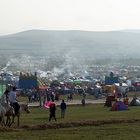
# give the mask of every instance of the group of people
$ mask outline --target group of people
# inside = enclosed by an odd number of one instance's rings
[[[16,87],[13,87],[11,91],[7,90],[4,92],[4,94],[6,102],[10,104],[14,109],[15,116],[16,115],[17,115],[20,108],[20,106],[18,102],[17,97]],[[50,108],[50,113],[49,120],[50,122],[53,117],[56,122],[56,107],[55,103],[51,105]],[[67,106],[66,105],[65,101],[63,99],[62,102],[60,106],[61,110],[61,118],[64,118],[65,116],[65,111]]]
[[[53,117],[56,122],[56,106],[54,102],[52,105],[51,103],[50,109],[50,113],[49,120],[50,122]],[[65,116],[65,114],[67,106],[64,100],[63,99],[60,105],[61,113],[61,118],[64,118]],[[81,101],[82,105],[85,106],[86,102],[85,104],[85,99],[84,97]]]
[[[56,107],[55,103],[53,104],[51,104],[50,107],[50,113],[49,120],[50,122],[53,117],[56,122]],[[64,100],[63,99],[60,106],[61,110],[61,118],[64,118],[65,117],[65,113],[67,106]]]
[[[5,100],[7,103],[11,105],[14,109],[15,116],[16,115],[17,115],[20,108],[20,106],[18,102],[17,97],[16,87],[13,87],[11,91],[7,90],[4,92]],[[49,115],[49,121],[53,120],[51,119],[53,118],[56,122],[56,106],[54,102],[53,105],[52,103],[49,109],[50,114]],[[64,100],[63,99],[60,105],[61,113],[61,118],[64,118],[65,116],[65,114],[67,106]],[[85,99],[84,97],[81,101],[81,102],[84,107],[85,103]]]

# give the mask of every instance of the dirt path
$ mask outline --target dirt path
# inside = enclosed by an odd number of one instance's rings
[[[86,100],[86,104],[104,104],[106,99],[104,98],[96,100],[90,99],[86,99],[85,102]],[[81,100],[73,100],[69,101],[66,101],[66,104],[69,105],[81,105]],[[38,107],[41,105],[37,102],[32,102],[34,103],[29,103],[29,106],[32,107]],[[61,104],[61,100],[59,101],[54,102],[57,104],[55,105],[60,105]],[[132,99],[132,98],[131,96],[129,99],[129,103]]]
[[[127,120],[122,119],[120,120],[97,120],[99,121],[91,120],[87,120],[75,121],[60,123],[49,123],[36,125],[30,126],[32,125],[24,125],[19,128],[14,128],[0,127],[0,131],[3,132],[13,132],[17,131],[30,130],[41,130],[54,129],[69,128],[83,126],[99,126],[103,125],[118,124],[133,124],[137,123],[137,124],[139,123],[140,125],[140,119],[127,119]]]
[[[53,129],[68,128],[74,127],[85,126],[99,126],[107,124],[109,125],[110,124],[123,124],[121,123],[125,124],[140,123],[140,119],[130,119],[132,120],[128,119],[130,120],[101,120],[97,121],[91,120],[75,121],[71,122],[59,123],[48,124],[47,122],[47,124],[32,126],[22,126],[22,128],[25,128],[27,130],[40,130]]]

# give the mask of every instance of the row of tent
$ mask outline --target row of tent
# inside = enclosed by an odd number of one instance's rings
[[[46,89],[47,87],[46,82],[44,82],[39,78],[38,78],[36,74],[34,75],[24,74],[20,73],[18,85],[19,88],[24,89],[29,89],[38,88],[38,87],[42,89]],[[69,79],[67,82],[75,84],[81,84],[83,82],[89,82],[89,80],[85,79]],[[56,80],[56,83],[61,83],[60,81]]]

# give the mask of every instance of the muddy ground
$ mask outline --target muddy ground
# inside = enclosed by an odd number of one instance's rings
[[[30,126],[32,125],[23,125],[18,128],[14,127],[9,128],[7,127],[1,126],[0,128],[0,132],[12,132],[24,130],[42,130],[53,129],[68,128],[83,126],[99,126],[103,125],[118,124],[127,124],[140,123],[140,119],[134,119],[128,120],[124,119],[126,120],[102,120],[96,121],[92,120],[84,121],[86,120],[80,121],[76,121],[61,123],[51,123],[53,122],[49,123],[36,125]]]

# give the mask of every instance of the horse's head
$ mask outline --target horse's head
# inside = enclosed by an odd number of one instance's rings
[[[28,104],[26,105],[25,106],[24,110],[28,113],[30,113],[30,110]]]
[[[30,110],[28,104],[24,104],[20,105],[22,109],[23,110],[27,113],[30,113]]]

